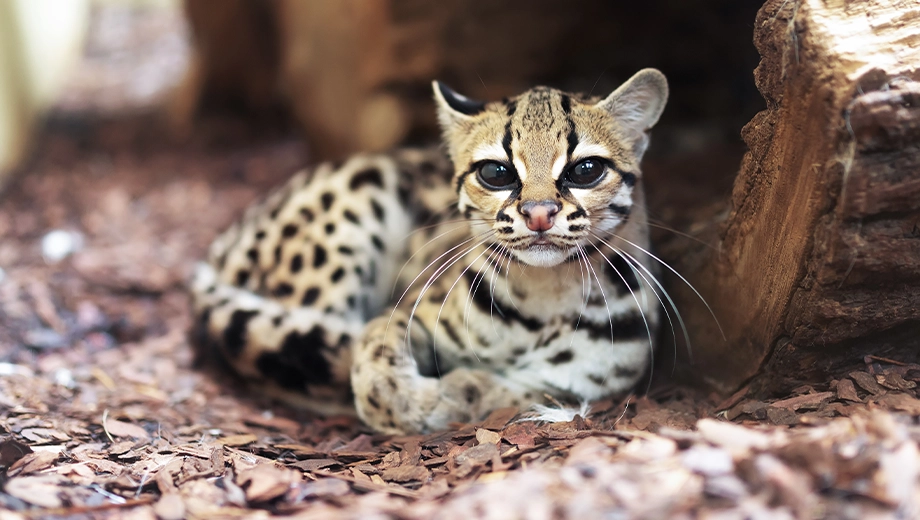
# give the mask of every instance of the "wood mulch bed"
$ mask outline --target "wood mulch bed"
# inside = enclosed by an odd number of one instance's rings
[[[482,422],[428,435],[394,437],[374,434],[352,417],[320,417],[274,405],[227,377],[196,367],[186,336],[190,323],[185,285],[193,263],[203,255],[209,241],[253,199],[303,165],[307,156],[299,140],[276,134],[261,135],[229,120],[208,126],[187,142],[171,142],[149,113],[97,118],[70,108],[53,116],[22,176],[0,197],[0,518],[162,518],[303,516],[307,518],[823,518],[914,518],[920,514],[919,398],[920,366],[871,356],[845,377],[767,401],[752,400],[743,389],[727,401],[666,384],[655,384],[651,395],[594,404],[590,413],[569,423],[541,424],[517,420],[514,410],[497,410]]]

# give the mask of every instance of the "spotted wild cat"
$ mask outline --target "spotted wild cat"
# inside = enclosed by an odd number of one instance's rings
[[[192,289],[200,341],[217,350],[239,374],[273,388],[278,395],[325,412],[340,411],[354,405],[364,422],[382,432],[422,432],[484,417],[493,408],[542,404],[546,394],[562,401],[584,401],[629,391],[648,368],[659,308],[650,256],[640,160],[649,143],[648,130],[657,122],[667,99],[667,82],[659,71],[645,68],[604,99],[592,99],[540,86],[508,100],[484,103],[465,98],[435,81],[434,92],[446,150],[401,150],[385,155],[358,155],[340,164],[325,164],[298,174],[246,214],[212,244],[208,262],[198,265]]]

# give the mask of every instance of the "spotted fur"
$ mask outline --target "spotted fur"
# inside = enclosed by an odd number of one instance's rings
[[[214,242],[207,262],[199,265],[192,287],[199,342],[215,349],[242,375],[270,386],[279,395],[326,412],[346,410],[353,404],[362,419],[377,430],[390,433],[427,431],[482,417],[495,407],[525,407],[542,403],[546,394],[561,400],[586,401],[631,390],[649,365],[658,313],[652,266],[647,255],[648,239],[640,160],[648,144],[648,130],[658,121],[668,94],[662,73],[646,68],[604,99],[590,99],[539,86],[512,99],[487,103],[470,100],[435,82],[434,89],[446,150],[401,150],[388,155],[354,157],[340,165],[325,164],[294,177]]]

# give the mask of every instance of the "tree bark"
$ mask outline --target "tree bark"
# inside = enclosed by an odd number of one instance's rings
[[[724,219],[711,221],[716,247],[666,244],[663,251],[713,308],[718,324],[691,289],[677,281],[673,286],[693,343],[693,372],[718,389],[730,391],[752,378],[760,390],[781,391],[801,382],[823,381],[872,353],[917,362],[920,343],[920,82],[920,3],[903,1],[768,0],[757,15],[754,40],[762,58],[754,76],[768,106],[743,129],[743,137],[748,147]]]

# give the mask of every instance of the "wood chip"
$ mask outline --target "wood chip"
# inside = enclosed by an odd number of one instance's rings
[[[837,397],[838,399],[856,402],[861,402],[858,396],[853,383],[850,379],[845,378],[838,381],[836,389]]]
[[[387,469],[382,472],[381,476],[385,481],[389,481],[402,483],[416,481],[424,482],[427,481],[430,473],[427,468],[420,466],[402,466],[400,467]]]
[[[770,406],[777,408],[782,408],[794,411],[804,408],[811,409],[817,408],[821,404],[830,400],[836,395],[832,392],[821,392],[817,393],[802,395],[774,402]]]
[[[234,435],[222,437],[217,439],[217,442],[224,445],[235,447],[244,446],[258,441],[258,437],[253,434],[240,434],[238,435]]]
[[[848,374],[856,383],[858,385],[866,391],[874,395],[878,395],[884,392],[874,377],[866,372],[860,371],[853,371]]]
[[[110,434],[114,437],[127,437],[137,439],[149,439],[150,437],[149,433],[143,428],[137,425],[117,420],[108,419],[104,426],[108,432]]]
[[[476,435],[477,441],[481,444],[491,444],[496,445],[500,443],[502,438],[501,434],[496,432],[491,431],[487,429],[478,429]]]
[[[502,408],[492,411],[482,424],[480,426],[485,429],[498,431],[503,429],[519,412],[519,409],[515,407],[509,407],[507,408]]]

